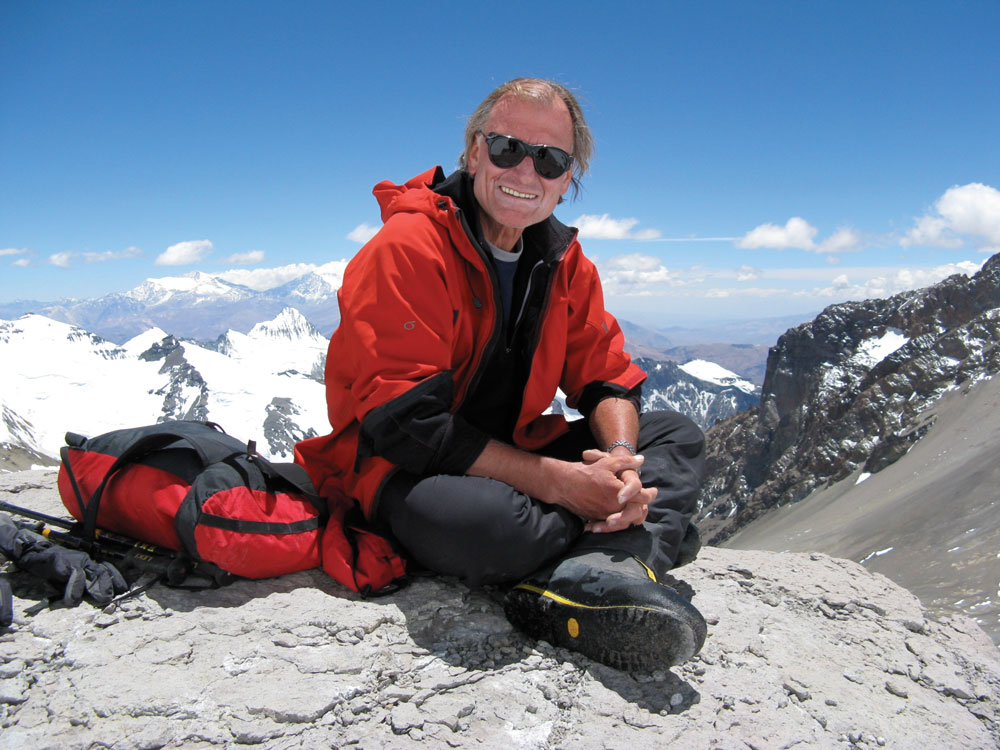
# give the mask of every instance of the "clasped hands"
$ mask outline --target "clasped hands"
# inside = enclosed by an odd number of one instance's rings
[[[597,533],[613,532],[643,523],[648,513],[648,505],[657,497],[657,488],[643,486],[638,472],[644,460],[641,455],[634,456],[621,452],[612,454],[596,449],[589,449],[582,454],[582,463],[577,465],[588,480],[583,489],[576,494],[573,510],[586,520],[586,530]]]

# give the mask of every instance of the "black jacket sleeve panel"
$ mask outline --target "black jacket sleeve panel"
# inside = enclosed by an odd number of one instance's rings
[[[578,403],[578,410],[588,420],[593,411],[600,402],[608,398],[616,398],[628,400],[635,406],[637,413],[641,413],[641,398],[642,388],[641,384],[629,389],[612,383],[602,382],[595,382],[585,387]]]
[[[402,395],[370,411],[361,422],[358,453],[358,460],[370,456],[380,456],[411,473],[423,476],[442,474],[463,475],[486,446],[489,436],[468,424],[465,420],[449,411],[452,399],[453,381],[451,372],[447,371],[423,381]]]

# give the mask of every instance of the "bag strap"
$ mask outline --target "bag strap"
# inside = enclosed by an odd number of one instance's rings
[[[248,450],[252,451],[251,456],[253,462],[259,468],[266,479],[280,479],[290,486],[293,490],[302,495],[313,505],[320,517],[321,524],[325,525],[329,515],[328,501],[316,492],[313,482],[304,468],[298,464],[292,463],[273,463],[255,452],[253,440],[248,445]]]
[[[69,446],[63,446],[60,450],[60,455],[63,467],[71,485],[73,491],[78,503],[81,519],[86,516],[86,508],[79,485],[76,479],[71,463],[69,455]]]
[[[138,439],[117,457],[92,495],[83,513],[83,538],[86,543],[93,542],[96,538],[97,520],[100,501],[106,486],[113,476],[126,465],[136,462],[148,454],[177,442],[184,442],[193,449],[204,467],[218,460],[222,460],[226,457],[239,454],[242,450],[228,449],[227,455],[221,458],[209,457],[201,444],[195,438],[180,431],[167,430],[148,434]]]

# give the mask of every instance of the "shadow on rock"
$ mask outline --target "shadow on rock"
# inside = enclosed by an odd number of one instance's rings
[[[701,696],[690,684],[669,670],[657,671],[650,675],[634,675],[609,668],[581,658],[577,661],[587,661],[589,665],[588,670],[591,675],[609,690],[615,692],[625,700],[652,713],[682,713],[701,701]]]
[[[163,608],[181,612],[192,612],[204,607],[219,608],[238,608],[255,599],[277,594],[287,594],[299,589],[317,589],[332,597],[347,601],[362,600],[362,596],[341,586],[318,568],[268,579],[237,579],[224,586],[206,588],[157,584],[145,591],[143,595],[154,601]]]
[[[700,701],[700,695],[690,684],[668,669],[658,670],[651,674],[631,674],[602,665],[578,653],[529,638],[513,628],[504,615],[502,604],[505,588],[491,586],[473,590],[453,578],[428,576],[418,578],[411,586],[386,598],[403,613],[409,634],[414,643],[448,664],[471,671],[496,672],[507,669],[530,671],[543,670],[557,672],[571,665],[580,673],[587,673],[602,685],[630,703],[654,713],[681,713]],[[687,596],[694,592],[687,584],[675,580],[670,583]]]

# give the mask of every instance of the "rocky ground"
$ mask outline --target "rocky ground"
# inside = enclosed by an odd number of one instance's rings
[[[362,600],[316,571],[196,593],[158,587],[103,612],[89,605],[27,613],[45,592],[19,572],[9,572],[16,596],[14,625],[0,634],[0,748],[197,748],[255,746],[271,748],[363,747],[600,748],[993,748],[1000,746],[1000,652],[969,619],[931,620],[914,595],[855,563],[818,554],[706,549],[695,563],[677,571],[678,589],[690,592],[710,623],[703,653],[684,666],[647,675],[626,674],[519,635],[504,620],[497,590],[472,591],[450,580],[423,577],[389,598]],[[61,511],[51,472],[25,472],[0,476],[0,499],[53,513]]]

